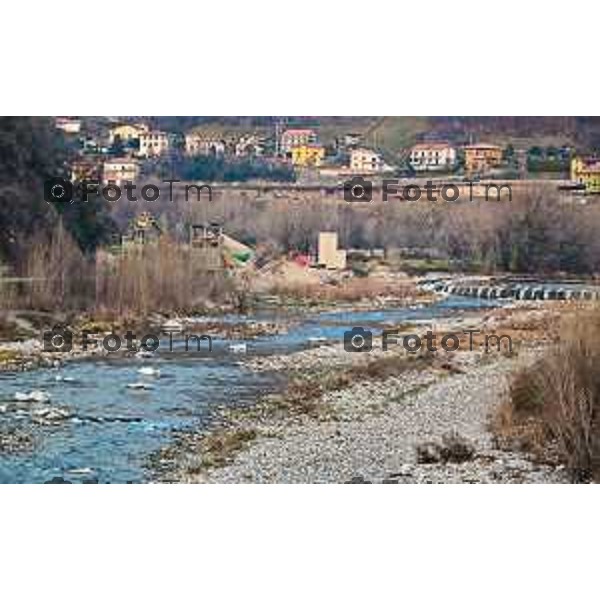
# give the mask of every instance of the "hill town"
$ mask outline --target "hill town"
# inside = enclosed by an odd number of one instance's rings
[[[0,482],[386,482],[585,482],[598,480],[597,341],[600,258],[600,123],[592,117],[61,117],[0,118]]]

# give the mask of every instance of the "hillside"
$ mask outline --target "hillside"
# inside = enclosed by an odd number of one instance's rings
[[[426,138],[445,138],[460,144],[471,141],[493,141],[500,144],[512,144],[517,147],[570,145],[586,151],[600,146],[600,117],[574,117],[554,116],[550,117],[528,116],[507,117],[503,116],[448,116],[426,117],[396,116],[383,117],[369,116],[299,116],[277,117],[273,116],[253,117],[232,116],[220,117],[152,117],[148,118],[155,126],[164,129],[183,132],[192,129],[201,130],[217,134],[236,134],[252,132],[268,135],[273,134],[276,121],[280,120],[287,127],[313,127],[319,130],[322,139],[326,144],[347,132],[363,133],[367,144],[388,153],[397,154],[411,146],[416,140]]]

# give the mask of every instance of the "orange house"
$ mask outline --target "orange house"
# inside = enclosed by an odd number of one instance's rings
[[[503,151],[501,147],[487,144],[475,144],[465,147],[465,169],[469,172],[484,172],[492,168],[499,167],[502,162],[502,157]]]

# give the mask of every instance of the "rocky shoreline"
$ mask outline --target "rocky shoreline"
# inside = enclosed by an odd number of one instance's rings
[[[128,325],[121,323],[85,322],[77,322],[64,328],[72,338],[71,348],[67,351],[46,350],[43,339],[44,331],[39,331],[37,337],[23,340],[0,343],[0,372],[14,372],[27,371],[38,368],[48,368],[57,367],[66,361],[103,358],[130,357],[140,349],[139,342],[147,333],[159,337],[165,336],[164,324],[175,321],[182,330],[171,333],[175,342],[184,340],[184,336],[190,336],[194,345],[194,335],[206,335],[212,338],[220,337],[231,341],[251,339],[263,336],[279,334],[284,332],[289,323],[284,324],[270,321],[257,321],[249,319],[245,322],[235,323],[221,322],[211,317],[172,319],[162,318],[154,318],[144,328],[141,324]],[[123,341],[120,349],[116,351],[108,350],[101,344],[105,337],[118,335]],[[130,350],[127,346],[125,335],[129,331],[135,335],[135,350]],[[81,342],[85,334],[85,347]]]
[[[317,301],[307,298],[302,301],[298,298],[288,299],[277,296],[261,296],[249,313],[226,312],[224,307],[210,307],[205,314],[164,314],[156,313],[146,316],[104,317],[100,315],[74,314],[70,315],[36,311],[7,311],[2,317],[0,332],[0,372],[16,372],[56,366],[65,361],[131,355],[124,347],[117,352],[107,351],[102,345],[102,339],[112,334],[122,335],[129,331],[135,333],[137,342],[146,334],[160,335],[166,323],[176,323],[181,326],[181,333],[189,335],[202,334],[234,341],[284,333],[293,324],[298,310],[303,315],[330,310],[351,312],[369,309],[383,309],[393,307],[412,306],[417,302],[423,306],[435,301],[435,296],[415,288],[412,294],[400,297],[386,296],[342,302]],[[55,326],[69,332],[73,339],[72,349],[66,352],[57,351],[47,352],[44,347],[44,336]],[[253,319],[252,315],[266,310],[278,316],[274,320]],[[85,348],[80,344],[85,332],[88,343]],[[238,320],[225,318],[232,315],[240,316]]]
[[[510,376],[553,339],[552,321],[556,312],[524,302],[483,311],[458,311],[454,316],[410,323],[380,323],[407,333],[422,335],[432,328],[440,338],[446,331],[459,334],[468,328],[498,335],[509,332],[514,341],[514,353],[484,351],[479,342],[474,349],[432,353],[424,347],[413,355],[397,344],[383,352],[380,336],[374,336],[372,352],[347,352],[341,343],[315,339],[315,346],[293,353],[250,357],[236,364],[245,369],[275,374],[289,381],[285,392],[270,395],[242,407],[217,409],[208,431],[177,431],[174,442],[151,456],[148,465],[152,480],[174,482],[398,483],[429,482],[567,482],[563,469],[534,462],[522,454],[499,448],[489,428],[489,417],[505,397]],[[1,344],[0,351],[13,370],[59,366],[65,360],[100,358],[108,354],[98,345],[87,352],[44,353],[41,338]],[[240,339],[276,334],[293,323],[293,318],[286,321],[225,320],[203,317],[181,319],[187,333],[200,332]],[[41,398],[16,398],[0,403],[0,411],[22,418],[39,427],[52,427],[75,416],[59,404],[50,406]],[[29,450],[35,442],[32,431],[20,428],[0,432],[4,454]],[[113,324],[80,320],[73,331],[89,330],[98,339],[112,330],[123,331],[130,323]],[[164,316],[147,325],[160,332]],[[123,351],[115,355],[131,356]]]
[[[295,384],[284,394],[263,399],[253,408],[224,410],[210,433],[184,432],[175,443],[152,458],[152,467],[159,481],[213,483],[565,483],[569,480],[563,467],[536,463],[521,453],[499,449],[490,430],[490,416],[505,398],[511,375],[534,358],[550,334],[531,323],[549,318],[543,311],[501,310],[459,322],[491,331],[512,327],[519,340],[519,350],[510,356],[479,351],[457,352],[441,357],[407,356],[398,350],[385,358],[382,353],[346,353],[339,344],[306,350],[290,355],[256,359],[247,365],[251,369],[289,372]],[[457,322],[439,323],[439,327],[457,326]],[[536,340],[528,334],[537,331]]]

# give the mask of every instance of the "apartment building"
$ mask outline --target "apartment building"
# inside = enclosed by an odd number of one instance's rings
[[[322,164],[325,154],[325,150],[323,146],[319,145],[300,145],[292,148],[291,152],[293,165],[299,167],[318,167]]]
[[[190,156],[216,156],[225,154],[226,150],[226,142],[222,139],[216,136],[197,133],[190,133],[185,136],[185,145],[186,153]]]
[[[600,158],[594,157],[574,157],[571,162],[571,181],[585,186],[585,193],[600,193]]]
[[[317,133],[311,129],[288,129],[281,134],[280,147],[280,151],[286,155],[290,155],[294,147],[301,146],[309,146],[316,145],[318,141]]]
[[[375,173],[388,169],[383,159],[378,153],[370,149],[364,148],[351,149],[350,158],[350,167],[352,172],[364,174],[365,173]]]
[[[482,173],[494,168],[501,166],[503,152],[501,147],[495,145],[485,144],[473,144],[465,147],[465,170],[468,172],[478,172]]]
[[[104,184],[113,183],[120,185],[128,181],[135,181],[139,176],[139,164],[135,159],[125,158],[114,158],[116,159],[107,160],[103,166],[103,175],[102,179]]]
[[[451,170],[456,165],[456,150],[450,144],[442,142],[436,142],[434,143],[423,143],[417,144],[411,149],[410,156],[410,164],[413,169],[418,172],[427,171],[442,171]]]
[[[169,141],[167,133],[159,131],[147,131],[149,132],[142,133],[139,138],[139,145],[140,145],[138,153],[140,157],[149,158],[149,157],[158,156],[166,152],[169,147]]]

